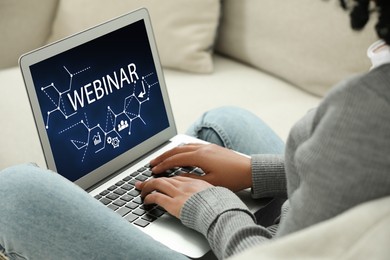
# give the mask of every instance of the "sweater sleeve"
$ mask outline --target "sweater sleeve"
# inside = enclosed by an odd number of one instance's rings
[[[390,113],[389,66],[381,68],[366,75],[354,78],[344,82],[331,91],[306,124],[300,123],[292,129],[286,148],[286,164],[289,204],[289,210],[279,227],[277,236],[282,236],[331,218],[342,213],[346,210],[364,202],[389,195],[390,179],[389,171],[390,167],[390,123],[388,119]]]
[[[252,197],[258,199],[256,198],[273,197],[287,197],[287,188],[285,171],[284,166],[284,155],[273,155],[261,154],[259,155],[252,155],[251,159],[252,169]]]
[[[180,218],[183,224],[203,234],[208,240],[211,248],[218,258],[222,259],[226,258],[251,247],[267,241],[272,237],[271,233],[265,228],[256,224],[254,217],[243,202],[232,192],[226,188],[218,187],[213,187],[200,192],[190,197],[181,210]]]

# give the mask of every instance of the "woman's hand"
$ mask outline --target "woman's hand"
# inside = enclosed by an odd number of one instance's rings
[[[180,146],[168,151],[151,161],[152,172],[157,175],[175,167],[196,166],[200,168],[204,171],[205,175],[202,176],[198,176],[194,174],[183,174],[182,176],[203,180],[215,186],[220,186],[225,187],[235,192],[252,186],[251,165],[250,158],[223,147],[213,144],[189,144]]]
[[[135,187],[141,191],[141,195],[144,199],[144,204],[158,204],[166,210],[175,217],[179,218],[181,209],[186,201],[194,194],[213,186],[208,183],[203,181],[179,176],[168,178],[156,178],[143,182],[137,182]]]

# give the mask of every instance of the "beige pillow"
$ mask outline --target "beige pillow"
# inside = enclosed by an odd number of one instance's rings
[[[17,65],[19,56],[24,53],[42,46],[46,41],[50,33],[52,21],[54,18],[57,0],[46,0],[34,1],[22,0],[18,1],[12,0],[0,0],[0,33],[1,37],[0,44],[0,69]]]
[[[61,0],[59,4],[57,16],[53,26],[53,30],[49,42],[59,39],[95,25],[138,8],[145,7],[148,9],[150,14],[162,65],[166,67],[201,73],[207,73],[212,72],[213,67],[211,53],[215,38],[216,30],[219,19],[220,7],[219,0],[144,0]]]
[[[223,0],[222,17],[220,32],[216,46],[217,51],[271,73],[311,93],[322,96],[336,83],[352,74],[367,71],[371,65],[366,55],[367,47],[377,39],[374,30],[374,19],[372,19],[363,32],[355,32],[350,29],[348,13],[341,9],[338,0],[324,1],[316,0],[277,1],[273,0]]]

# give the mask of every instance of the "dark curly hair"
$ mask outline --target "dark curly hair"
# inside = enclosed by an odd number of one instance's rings
[[[362,30],[370,18],[370,13],[374,11],[378,12],[379,17],[375,29],[379,38],[383,39],[386,43],[390,45],[390,0],[375,0],[375,7],[372,11],[370,8],[370,0],[354,0],[353,7],[352,5],[350,14],[351,20],[351,27],[355,30]],[[349,9],[348,0],[340,0],[341,6],[345,9]]]

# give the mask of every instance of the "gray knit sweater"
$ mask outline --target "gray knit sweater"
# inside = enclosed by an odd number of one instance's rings
[[[366,74],[349,79],[335,87],[324,99],[318,108],[312,110],[292,128],[287,142],[285,156],[265,155],[252,155],[253,198],[287,195],[288,200],[283,207],[283,215],[275,237],[279,237],[304,228],[333,217],[358,204],[363,202],[390,195],[390,63],[373,70]],[[222,187],[213,187],[192,196],[185,204],[181,212],[181,219],[183,224],[200,232],[207,238],[217,258],[226,258],[253,246],[269,241],[273,236],[271,231],[256,224],[253,216],[235,194]]]

